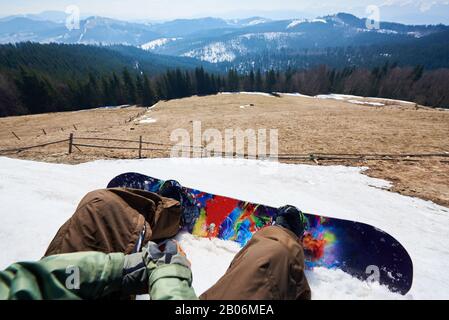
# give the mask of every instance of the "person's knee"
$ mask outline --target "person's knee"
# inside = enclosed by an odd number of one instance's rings
[[[81,220],[86,222],[88,221],[97,220],[99,216],[103,216],[107,212],[111,215],[114,207],[118,207],[119,201],[109,190],[105,189],[100,189],[89,192],[85,195],[80,202],[75,212],[72,217],[72,220]]]
[[[105,200],[105,199],[110,197],[112,193],[107,189],[99,189],[87,193],[82,199],[79,204],[79,206],[81,206],[87,203],[89,203],[93,201],[100,201]]]

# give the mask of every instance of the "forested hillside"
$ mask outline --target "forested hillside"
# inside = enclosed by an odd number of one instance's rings
[[[373,68],[384,64],[387,62],[396,62],[399,66],[403,67],[420,65],[427,69],[449,68],[449,31],[444,31],[430,35],[424,38],[416,39],[411,39],[397,43],[391,43],[371,45],[362,45],[342,47],[314,48],[299,49],[295,50],[283,48],[276,51],[266,51],[259,54],[252,54],[239,56],[233,62],[225,63],[220,63],[222,67],[233,67],[242,72],[253,69],[269,70],[272,68],[279,70],[309,68],[324,64],[336,68],[348,67],[367,68]]]

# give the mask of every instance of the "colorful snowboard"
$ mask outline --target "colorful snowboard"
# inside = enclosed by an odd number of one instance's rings
[[[306,214],[309,221],[309,227],[303,239],[303,244],[306,255],[306,264],[308,268],[319,267],[338,268],[362,280],[377,280],[382,284],[388,286],[391,291],[406,294],[411,288],[413,276],[413,267],[411,259],[404,247],[390,235],[372,226],[363,223],[320,216],[312,214]],[[272,224],[272,218],[276,215],[277,209],[270,207],[212,194],[189,188],[183,187],[184,191],[188,193],[194,200],[199,209],[200,214],[190,231],[194,235],[204,237],[217,237],[221,239],[237,241],[243,246],[251,237],[254,232],[263,227]],[[123,187],[148,190],[156,193],[165,181],[135,173],[127,173],[118,176],[109,183],[108,188]]]

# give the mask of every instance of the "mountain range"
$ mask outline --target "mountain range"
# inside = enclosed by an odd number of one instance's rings
[[[181,19],[159,23],[149,22],[130,22],[95,16],[88,17],[81,20],[79,29],[70,30],[65,27],[64,13],[47,12],[39,15],[10,16],[0,19],[0,43],[10,43],[29,42],[101,45],[124,45],[133,46],[157,54],[191,58],[214,64],[247,70],[256,64],[257,60],[265,59],[266,63],[260,68],[267,69],[274,63],[278,63],[282,56],[282,67],[291,66],[291,62],[301,56],[321,55],[330,48],[346,48],[376,46],[374,63],[378,61],[378,57],[390,58],[392,52],[381,52],[388,46],[398,47],[420,45],[426,42],[424,39],[437,35],[444,40],[449,38],[449,26],[441,25],[407,25],[396,23],[382,22],[374,29],[367,20],[345,13],[325,16],[314,19],[298,19],[276,20],[260,17],[254,17],[242,19],[223,19],[217,18]],[[293,67],[305,67],[308,63],[298,64],[294,62]],[[277,57],[276,61],[267,57]]]

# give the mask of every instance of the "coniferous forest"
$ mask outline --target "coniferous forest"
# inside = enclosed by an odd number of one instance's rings
[[[213,65],[200,63],[196,60],[155,55],[144,53],[137,48],[117,47],[102,47],[79,45],[68,45],[23,43],[23,44],[0,46],[0,116],[6,116],[75,110],[127,104],[149,106],[160,100],[174,99],[196,95],[205,95],[228,91],[247,91],[299,93],[310,95],[336,93],[388,98],[412,101],[424,105],[449,108],[449,68],[427,69],[423,65],[409,66],[398,65],[395,61],[387,61],[376,67],[350,66],[339,68],[317,65],[308,69],[266,70],[255,70],[242,74],[233,69],[225,71],[217,70]]]

